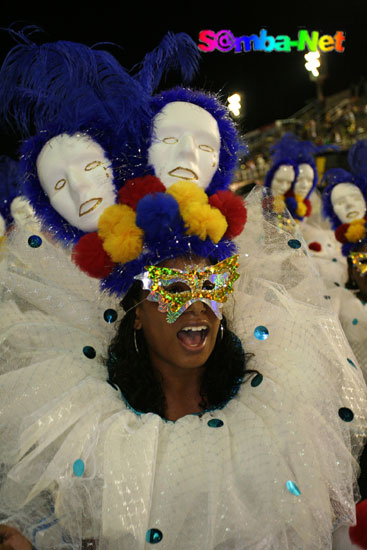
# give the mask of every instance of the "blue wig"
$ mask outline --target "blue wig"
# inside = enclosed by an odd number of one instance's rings
[[[0,214],[4,219],[7,228],[12,222],[12,218],[10,208],[12,202],[14,198],[21,194],[19,186],[19,178],[17,162],[4,155],[0,156]]]

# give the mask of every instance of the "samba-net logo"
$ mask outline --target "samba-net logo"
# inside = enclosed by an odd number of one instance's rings
[[[297,38],[292,40],[288,35],[281,35],[273,36],[268,34],[266,29],[261,29],[258,35],[254,34],[237,37],[229,30],[222,30],[215,32],[211,30],[204,30],[200,31],[198,48],[202,51],[208,53],[216,50],[227,53],[234,50],[234,53],[239,53],[255,51],[270,52],[281,52],[302,51],[307,50],[313,52],[317,51],[324,52],[336,51],[340,53],[344,52],[345,48],[343,44],[345,40],[345,31],[337,30],[334,35],[322,35],[317,31],[299,30]]]

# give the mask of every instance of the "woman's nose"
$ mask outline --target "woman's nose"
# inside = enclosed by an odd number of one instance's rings
[[[195,315],[197,315],[201,314],[206,311],[206,304],[200,300],[198,298],[198,300],[191,304],[187,310],[187,312],[189,312]]]

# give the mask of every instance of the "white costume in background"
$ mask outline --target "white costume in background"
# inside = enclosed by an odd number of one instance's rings
[[[2,463],[5,476],[0,500],[2,518],[20,529],[38,549],[81,548],[81,539],[96,539],[99,550],[143,550],[155,544],[158,550],[322,550],[332,548],[332,533],[340,526],[354,524],[357,462],[367,431],[366,389],[360,369],[325,295],[325,290],[298,237],[289,234],[262,216],[260,196],[255,192],[248,197],[248,222],[239,242],[241,276],[225,309],[232,330],[241,338],[245,351],[255,354],[247,365],[261,374],[248,380],[223,409],[184,417],[168,423],[154,413],[138,414],[126,406],[119,392],[106,383],[107,371],[103,362],[117,323],[105,322],[105,310],[113,309],[122,317],[116,300],[99,293],[97,282],[80,273],[63,250],[44,239],[39,247],[28,246],[29,233],[19,227],[9,238],[4,300],[0,314],[1,406]]]
[[[332,290],[330,294],[333,307],[338,315],[342,326],[349,343],[358,361],[366,381],[367,379],[367,306],[366,302],[359,299],[353,291],[343,288],[337,288]]]

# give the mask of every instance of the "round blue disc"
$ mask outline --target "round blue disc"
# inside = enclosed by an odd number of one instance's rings
[[[36,235],[31,235],[28,239],[28,243],[32,248],[36,248],[40,247],[42,243],[42,239],[40,236]]]
[[[260,325],[255,328],[254,333],[255,338],[262,341],[267,339],[269,335],[269,333],[268,329],[264,326]]]

